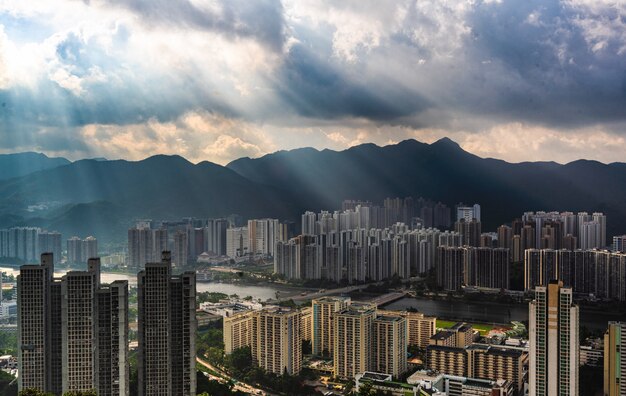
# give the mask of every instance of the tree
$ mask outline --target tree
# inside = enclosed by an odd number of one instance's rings
[[[371,383],[366,381],[367,382],[365,382],[359,386],[358,396],[370,396],[372,393],[372,385]]]
[[[95,390],[89,390],[87,391],[69,391],[64,393],[63,396],[97,396],[97,394]]]
[[[250,369],[252,365],[252,361],[251,348],[248,346],[236,349],[228,356],[228,363],[231,368],[235,371],[240,374],[246,373]]]
[[[50,393],[47,393],[37,389],[33,388],[26,388],[21,391],[20,391],[18,395],[21,396],[54,396]]]

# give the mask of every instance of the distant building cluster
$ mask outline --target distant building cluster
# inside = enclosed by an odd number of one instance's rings
[[[234,221],[225,218],[215,219],[196,219],[190,218],[175,222],[173,221],[155,222],[149,219],[136,222],[135,226],[128,230],[128,267],[139,270],[144,263],[150,261],[159,256],[162,250],[172,250],[172,260],[175,267],[184,268],[190,263],[194,263],[198,261],[209,262],[222,262],[234,259],[273,256],[276,242],[280,240],[286,240],[294,235],[293,223],[286,222],[281,223],[276,219],[252,219],[247,221],[246,226],[237,225]]]
[[[524,250],[529,249],[552,249],[557,250],[561,249],[576,250],[603,249],[607,246],[606,225],[607,217],[602,213],[594,213],[580,212],[576,214],[572,212],[525,212],[521,218],[513,221],[510,225],[501,225],[497,231],[497,247],[511,249],[512,262],[522,262],[524,258]]]
[[[31,263],[37,262],[41,254],[45,252],[52,252],[56,255],[54,259],[59,262],[62,256],[62,237],[60,233],[47,231],[36,227],[15,227],[13,228],[0,230],[0,257],[18,259],[24,262]]]
[[[459,246],[461,237],[458,233],[429,228],[420,228],[414,229],[402,222],[393,223],[386,228],[370,228],[370,207],[358,206],[354,209],[348,209],[342,212],[322,212],[318,213],[308,212],[302,215],[302,226],[303,234],[287,241],[280,241],[276,244],[274,260],[275,272],[289,279],[328,279],[336,282],[345,281],[351,283],[369,280],[382,280],[397,276],[404,278],[426,272],[435,266],[436,253],[439,246]]]
[[[444,290],[453,291],[459,290],[464,286],[471,286],[480,288],[501,289],[509,289],[510,283],[510,260],[509,249],[501,248],[474,247],[468,246],[458,247],[440,246],[438,250],[436,273],[437,284]]]
[[[96,238],[91,235],[84,239],[75,236],[67,240],[67,263],[70,265],[83,265],[87,263],[89,259],[98,257],[98,242]]]
[[[605,250],[577,250],[529,249],[525,251],[524,270],[524,290],[529,291],[534,290],[536,286],[547,286],[551,280],[556,279],[561,280],[565,286],[572,288],[575,293],[587,295],[592,295],[597,298],[626,301],[626,253],[612,252]]]

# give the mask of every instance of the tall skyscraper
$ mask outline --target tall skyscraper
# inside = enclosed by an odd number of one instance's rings
[[[168,246],[168,234],[166,228],[152,229],[147,227],[153,222],[138,222],[137,226],[128,230],[128,257],[127,264],[128,268],[139,271],[147,262],[158,261],[163,251],[169,251]]]
[[[216,255],[221,256],[226,255],[226,231],[228,227],[228,221],[225,219],[207,219],[207,225],[204,230],[205,243],[206,251],[214,253]]]
[[[87,271],[71,271],[60,279],[53,278],[52,254],[43,254],[40,265],[23,266],[18,277],[18,334],[20,374],[18,389],[33,388],[59,395],[65,392],[95,390],[99,396],[129,395],[129,370],[127,357],[128,339],[128,281],[116,281],[108,285],[100,284],[100,263],[98,258],[89,260]]]
[[[455,231],[459,233],[461,238],[461,244],[464,245],[477,247],[480,246],[481,226],[481,222],[475,219],[469,220],[463,219],[459,219],[455,224]]]
[[[621,396],[626,395],[626,323],[614,322],[609,322],[607,331],[604,336],[604,396]]]
[[[186,272],[178,276],[171,275],[171,254],[167,251],[162,253],[162,261],[157,263],[147,263],[144,270],[138,273],[138,331],[139,351],[138,364],[139,396],[192,396],[196,394],[196,379],[195,358],[196,354],[195,335],[197,326],[195,300],[196,291],[195,272]]]
[[[372,369],[377,372],[382,373],[391,374],[394,378],[398,378],[407,371],[407,357],[408,337],[407,332],[408,328],[406,318],[402,316],[384,315],[377,315],[373,321]]]
[[[535,291],[535,298],[529,305],[529,337],[530,349],[529,384],[530,396],[579,396],[579,308],[572,304],[572,289],[563,287],[562,281],[551,281],[547,286],[536,286]]]
[[[468,223],[474,219],[479,222],[481,221],[481,208],[479,204],[475,204],[472,206],[467,206],[460,204],[456,206],[457,214],[456,221],[464,220]]]
[[[49,252],[53,254],[54,263],[55,265],[59,263],[62,257],[62,251],[61,242],[62,238],[61,233],[57,232],[42,231],[38,233],[37,256],[41,256],[41,254]]]
[[[51,254],[42,254],[40,265],[28,265],[22,266],[17,280],[18,326],[18,362],[19,366],[18,389],[33,388],[45,391],[57,391],[61,389],[53,389],[51,385],[53,381],[51,372],[52,348],[51,338],[53,334],[51,323],[51,314],[57,307],[52,306],[50,290],[54,271],[53,258]]]
[[[67,263],[70,265],[75,265],[83,263],[82,254],[82,241],[78,236],[73,236],[67,240]]]
[[[334,350],[333,354],[334,370],[335,376],[342,378],[354,378],[355,375],[370,370],[372,366],[373,324],[375,316],[375,308],[368,304],[352,304],[334,315]]]
[[[612,249],[615,251],[619,252],[626,253],[626,235],[622,235],[620,236],[614,236],[613,239],[613,244]]]
[[[238,227],[236,228],[231,228],[227,229],[226,234],[227,247],[226,248],[226,255],[229,257],[234,258],[246,256],[249,252],[249,242],[248,227]]]
[[[300,327],[300,311],[288,309],[278,307],[276,308],[264,309],[257,313],[257,348],[252,349],[257,352],[253,357],[265,371],[281,375],[286,374],[295,375],[300,372],[302,361],[302,335]]]
[[[98,243],[96,238],[92,236],[89,236],[83,240],[76,236],[75,236],[67,240],[67,263],[71,265],[86,265],[89,259],[98,257]]]
[[[187,233],[179,229],[174,235],[173,254],[173,265],[178,268],[184,268],[187,266],[188,258],[188,244]]]
[[[312,354],[320,356],[332,356],[333,351],[334,329],[334,315],[338,312],[346,308],[350,302],[350,298],[338,297],[323,297],[321,298],[312,300],[313,317],[312,334]]]
[[[275,245],[278,239],[279,223],[277,219],[256,219],[248,221],[248,231],[249,253],[254,254],[268,255],[273,256]]]

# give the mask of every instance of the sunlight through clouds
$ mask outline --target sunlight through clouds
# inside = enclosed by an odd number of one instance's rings
[[[549,158],[543,144],[524,147],[519,134],[529,134],[548,145],[562,145],[559,162],[585,157],[611,161],[626,156],[626,149],[614,144],[623,140],[626,127],[626,6],[612,1],[569,0],[453,1],[349,1],[338,3],[315,0],[256,1],[180,0],[170,2],[139,0],[37,1],[0,3],[0,151],[29,150],[57,153],[62,142],[69,158],[96,156],[136,159],[156,153],[177,153],[195,161],[207,160],[224,163],[241,156],[259,156],[275,150],[302,147],[342,149],[361,143],[383,144],[414,138],[428,142],[447,135],[472,152],[513,161]]]

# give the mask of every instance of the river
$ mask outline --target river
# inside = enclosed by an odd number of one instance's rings
[[[524,304],[509,305],[493,303],[481,303],[462,301],[436,300],[412,298],[407,297],[386,305],[383,309],[394,310],[402,310],[412,307],[425,314],[439,317],[445,319],[471,321],[489,323],[508,323],[512,321],[528,321],[528,306]],[[590,329],[599,330],[606,329],[608,321],[626,321],[626,315],[612,312],[601,312],[587,309],[583,306],[580,310],[580,325]]]
[[[237,294],[241,297],[251,296],[256,300],[260,299],[264,301],[268,299],[275,299],[278,290],[281,297],[287,297],[299,294],[303,290],[273,285],[271,286],[261,286],[211,282],[197,282],[197,292],[217,292],[229,295]],[[103,272],[101,275],[101,282],[106,283],[110,283],[116,280],[127,280],[131,286],[136,286],[137,282],[136,276],[119,273],[111,273]],[[19,275],[19,269],[10,267],[0,267],[0,272],[15,276]],[[62,277],[67,271],[55,271],[55,277]]]
[[[512,321],[528,321],[528,306],[523,304],[508,305],[493,303],[482,303],[462,301],[436,300],[406,297],[386,305],[384,309],[395,310],[402,310],[411,307],[425,314],[452,320],[460,320],[491,323],[508,323]],[[229,295],[236,294],[242,297],[250,296],[263,301],[276,298],[276,292],[279,291],[281,297],[290,297],[298,294],[303,290],[282,286],[272,285],[262,286],[209,282],[198,282],[197,287],[197,292],[219,292]],[[580,324],[588,328],[597,330],[606,329],[608,321],[617,320],[626,321],[626,317],[623,313],[607,312],[601,312],[587,309],[583,306],[581,310]],[[137,285],[136,276],[117,273],[104,273],[100,275],[103,283],[109,283],[115,280],[128,280],[130,285]],[[17,276],[19,272],[18,268],[0,267],[0,271]],[[66,271],[60,271],[54,274],[60,278]]]

